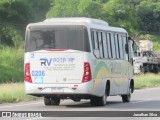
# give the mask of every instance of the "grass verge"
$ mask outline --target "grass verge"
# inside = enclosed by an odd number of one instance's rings
[[[30,100],[34,100],[35,98],[35,97],[28,95],[25,94],[24,85],[24,83],[11,83],[9,84],[1,84],[0,87],[0,103],[10,102],[8,103],[14,102],[18,102],[24,100],[22,101],[26,100],[24,101]]]
[[[139,89],[149,87],[155,87],[160,86],[160,74],[153,74],[149,73],[151,74],[141,74],[136,76],[135,79],[135,89]]]

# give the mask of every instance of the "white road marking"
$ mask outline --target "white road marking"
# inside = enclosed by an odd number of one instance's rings
[[[6,106],[0,107],[0,109],[3,108],[13,107],[20,106],[25,106],[33,104],[37,104],[42,103],[44,102],[37,102],[35,103],[30,103],[26,104],[14,105]]]
[[[35,118],[30,118],[26,120],[36,120],[39,119],[37,120],[42,119],[46,119],[48,117],[39,117]]]
[[[151,99],[147,99],[149,100],[141,100],[133,102],[130,103],[138,103],[142,102],[151,101]]]

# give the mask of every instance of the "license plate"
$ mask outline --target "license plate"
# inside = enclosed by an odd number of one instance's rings
[[[51,92],[64,92],[64,89],[63,88],[55,87],[56,88],[51,88]]]

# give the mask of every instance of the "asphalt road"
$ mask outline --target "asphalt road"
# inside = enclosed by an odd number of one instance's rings
[[[143,116],[140,120],[146,119],[149,120],[160,120],[160,117],[149,117],[145,117],[144,115],[152,113],[154,115],[158,114],[160,116],[160,91],[160,87],[157,88],[151,88],[139,90],[134,90],[136,91],[132,94],[132,98],[131,102],[127,103],[123,103],[120,96],[118,96],[108,97],[108,101],[106,106],[97,107],[90,106],[90,104],[89,100],[83,100],[80,102],[74,102],[71,100],[62,100],[60,106],[45,106],[43,102],[43,99],[38,99],[35,101],[24,102],[16,103],[10,103],[0,104],[0,110],[1,112],[8,111],[8,112],[13,111],[21,112],[30,111],[51,111],[50,115],[54,117],[54,119],[60,118],[60,117],[64,118],[63,116],[68,113],[64,112],[65,111],[70,111],[71,112],[68,112],[69,115],[71,117],[83,117],[83,119],[92,119],[96,120],[100,117],[102,118],[100,119],[105,119],[104,115],[102,114],[106,114],[108,113],[103,111],[106,111],[111,112],[112,116],[114,116],[115,113],[115,117],[110,117],[115,120],[130,120],[125,114],[130,114],[130,111],[134,116],[134,112],[136,114],[140,114]],[[25,118],[30,120],[41,119],[53,119],[53,118],[42,117],[40,118]],[[138,117],[132,117],[132,119],[131,120],[138,120]],[[66,120],[70,120],[70,118],[68,117],[64,119]],[[53,114],[53,111],[63,111],[61,112],[54,112]],[[76,120],[80,119],[82,118],[76,118]],[[77,112],[76,111],[82,111],[80,112],[75,113]],[[18,119],[22,119],[20,118],[18,117]],[[86,111],[88,112],[83,112]],[[95,112],[98,111],[97,113]],[[117,111],[119,112],[114,112]],[[128,118],[123,118],[126,117]]]

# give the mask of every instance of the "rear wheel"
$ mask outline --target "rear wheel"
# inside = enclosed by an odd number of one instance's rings
[[[99,98],[95,96],[90,99],[90,104],[93,106],[98,106],[98,99],[96,98]]]
[[[51,105],[51,99],[48,97],[44,97],[44,103],[47,107],[47,105]]]
[[[90,99],[90,104],[93,106],[102,106],[106,105],[107,97],[106,93],[105,95],[101,97],[97,97],[95,96]]]
[[[105,92],[105,95],[101,97],[98,98],[99,104],[99,106],[103,106],[106,105],[107,100],[107,96]]]
[[[60,103],[60,98],[56,97],[52,98],[51,99],[51,105],[59,105]]]
[[[102,106],[106,105],[107,99],[107,95],[109,95],[109,87],[106,86],[105,93],[102,97],[97,97],[95,96],[90,99],[90,102],[92,106]]]
[[[125,95],[121,95],[123,103],[124,102],[130,102],[131,98],[132,90],[130,87],[129,94]]]

